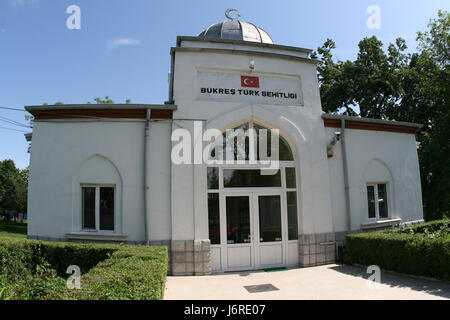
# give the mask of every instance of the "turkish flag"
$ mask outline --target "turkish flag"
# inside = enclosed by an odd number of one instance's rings
[[[241,76],[241,87],[250,87],[259,88],[259,77],[251,76]]]

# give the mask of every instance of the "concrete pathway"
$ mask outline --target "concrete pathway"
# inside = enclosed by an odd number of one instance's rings
[[[369,276],[364,268],[331,264],[316,267],[292,269],[272,272],[258,271],[251,272],[229,273],[207,276],[168,277],[166,287],[165,300],[272,300],[335,299],[384,299],[388,300],[403,299],[450,299],[450,284],[446,282],[419,279],[381,271],[381,284],[379,289],[368,289],[367,280]],[[254,293],[250,293],[243,287],[262,284],[271,284],[280,290]]]

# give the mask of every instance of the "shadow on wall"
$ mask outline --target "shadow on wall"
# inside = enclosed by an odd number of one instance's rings
[[[450,283],[438,280],[430,280],[415,278],[400,274],[395,274],[388,271],[381,270],[381,283],[394,288],[408,288],[415,291],[420,291],[429,294],[450,299]],[[347,275],[368,279],[369,275],[364,267],[360,267],[347,265],[331,266],[330,269]]]

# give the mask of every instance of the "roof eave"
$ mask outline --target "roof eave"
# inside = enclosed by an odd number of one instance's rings
[[[342,119],[351,121],[362,122],[371,123],[384,124],[398,126],[404,126],[411,127],[419,129],[420,129],[424,126],[421,124],[414,123],[408,122],[404,122],[392,120],[377,119],[371,118],[367,118],[351,116],[344,115],[328,114],[324,113],[326,114],[322,114],[322,118],[325,119],[331,119],[340,120]]]
[[[210,42],[223,43],[238,44],[252,46],[268,48],[273,48],[293,51],[305,53],[310,54],[314,50],[305,48],[297,47],[282,45],[266,43],[257,42],[240,40],[224,39],[210,38],[206,38],[191,36],[177,36],[177,47],[180,47],[182,40],[189,41]]]
[[[56,105],[40,105],[24,106],[25,110],[29,112],[36,111],[66,110],[93,110],[91,109],[100,110],[105,110],[112,109],[110,110],[119,109],[141,109],[164,110],[176,110],[177,106],[173,104],[111,104],[60,104]]]

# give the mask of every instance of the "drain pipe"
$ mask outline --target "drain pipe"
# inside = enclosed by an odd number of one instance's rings
[[[348,165],[347,160],[346,143],[345,134],[345,119],[341,118],[341,139],[342,157],[343,163],[344,183],[345,197],[347,216],[347,232],[350,233],[351,229],[351,208],[350,204],[349,183]]]
[[[149,125],[150,121],[151,109],[147,107],[146,114],[146,118],[144,136],[144,153],[143,157],[144,163],[144,223],[145,241],[145,245],[149,245],[149,234],[148,227],[147,222],[148,224],[149,203],[148,199],[149,187],[149,181],[147,164],[149,148],[148,143],[149,145]]]

